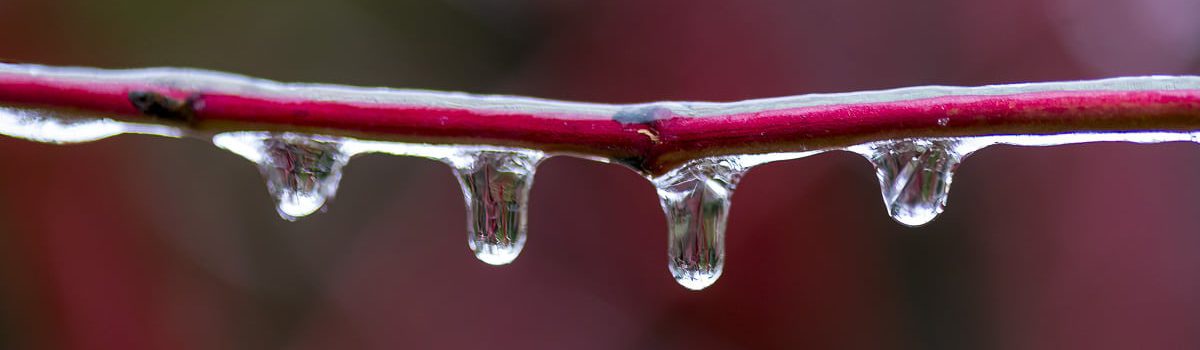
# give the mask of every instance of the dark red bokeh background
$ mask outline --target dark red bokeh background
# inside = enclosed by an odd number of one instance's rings
[[[1055,349],[1199,348],[1200,338],[1200,148],[1193,144],[1096,144],[1041,148],[993,147],[977,153],[961,166],[947,212],[925,228],[906,229],[886,217],[869,164],[856,155],[840,152],[758,167],[739,186],[730,218],[726,274],[716,285],[700,293],[674,284],[665,268],[665,225],[651,185],[623,168],[571,158],[552,158],[539,169],[532,195],[529,244],[514,265],[496,268],[476,261],[466,249],[463,204],[449,169],[433,161],[372,155],[352,161],[330,211],[292,224],[278,219],[254,166],[201,141],[124,136],[80,146],[53,146],[0,138],[0,349],[206,349],[443,348],[610,349],[616,348]],[[86,1],[0,0],[0,57],[13,61],[102,67],[187,66],[230,71],[281,80],[517,94],[600,102],[640,102],[665,99],[720,100],[935,84],[964,85],[1152,74],[1200,74],[1200,3],[1191,0],[837,1],[438,0],[388,1]]]

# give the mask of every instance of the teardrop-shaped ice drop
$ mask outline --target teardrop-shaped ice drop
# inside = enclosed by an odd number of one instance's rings
[[[452,166],[461,186],[467,207],[468,244],[479,260],[492,265],[503,265],[511,263],[520,254],[526,239],[527,201],[537,164],[544,158],[543,153],[535,151],[499,150],[473,150],[464,152],[446,161]]]
[[[865,146],[852,149],[866,157],[875,167],[885,205],[891,217],[902,224],[909,226],[920,226],[934,219],[945,207],[954,171],[960,163],[964,154],[957,149],[958,142],[945,140],[903,140]]]
[[[334,196],[340,181],[342,168],[348,161],[350,156],[342,150],[341,143],[337,139],[287,133],[279,134],[252,132],[234,132],[216,135],[212,141],[221,147],[234,152],[258,164],[260,171],[266,180],[269,193],[275,198],[278,212],[282,218],[292,221],[322,209],[328,200]]]
[[[725,228],[733,191],[746,169],[734,158],[709,158],[694,161],[654,180],[666,218],[669,232],[668,267],[675,280],[684,287],[693,290],[701,290],[713,284],[723,273]]]

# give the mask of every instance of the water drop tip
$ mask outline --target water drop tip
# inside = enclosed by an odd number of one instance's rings
[[[910,213],[907,215],[898,215],[894,214],[890,216],[897,222],[905,226],[914,228],[923,226],[929,223],[938,217],[941,212],[940,210],[935,212],[923,213]]]
[[[474,252],[477,259],[490,265],[499,266],[510,264],[520,255],[521,247],[486,246]]]
[[[305,217],[318,212],[324,212],[326,209],[326,200],[324,196],[313,194],[285,194],[277,197],[276,209],[280,216],[286,220],[295,222],[298,218]]]
[[[686,288],[693,291],[700,291],[712,285],[718,280],[722,273],[721,271],[674,271],[674,268],[672,274],[677,283]]]
[[[896,222],[901,224],[906,227],[913,228],[918,228],[923,226],[927,224],[932,221],[932,218],[928,219],[908,219],[894,218]]]
[[[675,280],[679,284],[689,290],[694,291],[699,291],[704,289],[712,285],[717,280],[714,278],[706,278],[692,279],[683,278]]]
[[[301,218],[306,217],[314,213],[324,211],[322,210],[317,210],[302,212],[283,210],[277,208],[277,212],[281,218],[287,221],[292,222],[296,222]]]

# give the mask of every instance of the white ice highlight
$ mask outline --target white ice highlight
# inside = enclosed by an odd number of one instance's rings
[[[178,129],[161,125],[130,123],[98,118],[66,118],[41,110],[0,107],[0,134],[32,141],[47,143],[64,144],[78,143],[94,141],[121,134],[144,134],[171,137],[180,137],[183,133]]]

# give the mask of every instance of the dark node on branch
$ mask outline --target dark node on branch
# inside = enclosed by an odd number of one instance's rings
[[[0,57],[0,63],[9,64],[20,64],[21,62],[14,59],[4,58],[5,57]]]
[[[647,106],[638,106],[625,108],[613,115],[612,119],[622,124],[647,124],[664,119],[669,119],[673,114],[670,110],[664,107],[655,105],[649,105]]]
[[[139,110],[142,114],[168,120],[190,123],[194,120],[195,112],[193,107],[197,96],[192,96],[185,100],[180,100],[171,98],[158,93],[146,91],[133,91],[129,93],[129,99],[133,106]]]

